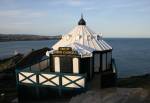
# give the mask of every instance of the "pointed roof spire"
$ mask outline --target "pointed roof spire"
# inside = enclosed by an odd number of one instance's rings
[[[83,14],[81,12],[81,18],[78,23],[78,25],[86,25],[86,23],[84,19],[83,18]]]
[[[81,13],[81,18],[83,18],[83,13]]]

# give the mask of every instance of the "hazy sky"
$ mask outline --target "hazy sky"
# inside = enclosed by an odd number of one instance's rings
[[[80,18],[81,13],[83,13],[88,26],[94,31],[97,33],[103,32],[104,37],[150,37],[150,0],[0,0],[0,33],[16,33],[23,34],[21,33],[29,34],[52,35],[56,35],[68,33],[71,30],[77,25],[77,23]]]

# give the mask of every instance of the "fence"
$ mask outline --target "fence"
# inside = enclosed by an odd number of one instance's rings
[[[66,89],[82,89],[84,90],[86,86],[86,74],[78,74],[64,73],[47,72],[49,73],[38,72],[32,71],[33,72],[29,71],[30,72],[24,71],[20,71],[16,70],[17,84],[19,86],[23,85],[34,86],[40,86],[40,87],[44,86],[51,87],[55,88],[59,90],[59,95],[61,95],[62,91]]]

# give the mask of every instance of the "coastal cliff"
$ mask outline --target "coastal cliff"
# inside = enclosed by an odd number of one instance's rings
[[[61,35],[55,36],[48,36],[34,35],[20,34],[0,34],[0,42],[11,41],[23,41],[36,40],[55,40],[53,39],[59,40],[61,37]]]

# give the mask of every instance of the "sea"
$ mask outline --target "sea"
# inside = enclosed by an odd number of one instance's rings
[[[107,38],[103,39],[113,47],[113,57],[115,60],[117,66],[118,74],[119,77],[128,77],[132,76],[141,75],[145,74],[150,73],[150,39],[146,38]],[[33,48],[35,50],[40,49],[46,47],[52,48],[50,47],[58,41],[56,40],[41,40],[39,41],[18,41],[4,42],[0,42],[0,59],[2,59],[14,54],[15,52],[27,54],[32,51]]]

